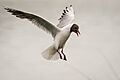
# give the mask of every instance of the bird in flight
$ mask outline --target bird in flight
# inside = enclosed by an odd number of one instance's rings
[[[29,13],[14,9],[8,8],[3,8],[8,12],[9,12],[13,15],[14,15],[19,18],[24,19],[26,19],[30,21],[40,28],[47,32],[51,34],[54,39],[54,43],[44,51],[43,50],[42,55],[45,59],[50,60],[55,60],[62,59],[66,61],[67,61],[67,58],[63,51],[63,49],[65,45],[65,44],[69,37],[72,32],[76,33],[78,37],[80,34],[79,27],[78,25],[73,23],[74,17],[74,11],[72,5],[71,5],[69,6],[64,9],[62,14],[60,18],[58,19],[59,21],[58,25],[56,25],[52,24],[43,18],[39,16]]]

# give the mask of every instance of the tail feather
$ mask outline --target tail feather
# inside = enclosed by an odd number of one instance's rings
[[[58,54],[56,49],[55,49],[54,45],[51,45],[51,46],[46,49],[46,50],[42,52],[42,55],[45,59],[50,60],[58,60],[59,58],[59,54]]]

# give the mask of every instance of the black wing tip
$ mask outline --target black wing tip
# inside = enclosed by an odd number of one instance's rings
[[[64,13],[66,13],[66,10],[63,10]]]
[[[10,13],[15,12],[22,12],[19,10],[14,9],[6,7],[4,9],[8,12],[12,12]]]
[[[72,7],[72,5],[69,6]]]
[[[7,7],[3,8],[8,12],[14,12],[15,10]]]
[[[13,9],[6,7],[4,9],[8,11]]]
[[[69,13],[69,9],[67,8],[74,6],[72,4],[70,5],[67,7],[66,6],[64,11],[63,9],[63,12],[61,16],[58,20],[60,20],[64,17],[63,16],[67,14],[68,11]]]
[[[9,10],[11,9],[6,7],[4,9],[8,11]]]
[[[12,14],[10,15],[13,15],[22,19],[26,18],[26,14],[25,16],[24,13],[20,11],[14,9],[8,8],[3,8],[8,12]]]

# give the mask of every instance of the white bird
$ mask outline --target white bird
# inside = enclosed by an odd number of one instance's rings
[[[56,60],[60,59],[67,60],[67,59],[63,51],[64,46],[71,33],[74,32],[77,34],[78,37],[80,33],[79,30],[79,26],[76,24],[74,24],[72,23],[74,19],[74,12],[71,4],[70,6],[65,8],[65,11],[64,9],[62,15],[59,19],[59,24],[56,26],[52,24],[46,20],[41,17],[40,17],[36,15],[32,14],[17,10],[9,8],[3,8],[9,12],[13,14],[11,15],[14,15],[19,18],[23,19],[27,19],[36,25],[40,28],[44,30],[45,31],[50,33],[54,39],[54,43],[44,51],[43,50],[42,55],[45,59],[50,60]]]

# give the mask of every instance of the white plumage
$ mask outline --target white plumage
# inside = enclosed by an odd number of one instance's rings
[[[36,25],[40,28],[46,31],[47,32],[51,33],[51,35],[52,35],[54,39],[54,43],[44,51],[43,50],[42,55],[45,59],[50,60],[55,60],[60,59],[67,60],[67,59],[64,53],[63,54],[63,49],[67,40],[69,37],[71,33],[71,32],[75,32],[78,35],[80,33],[78,29],[80,28],[75,24],[72,24],[74,17],[74,12],[72,6],[71,4],[70,6],[65,8],[65,11],[64,9],[62,15],[59,20],[59,24],[56,26],[52,24],[46,20],[40,17],[33,14],[28,13],[21,11],[9,8],[5,8],[5,10],[8,10],[6,11],[12,13],[12,15],[14,15],[19,18],[23,19],[27,19]],[[61,53],[60,51],[61,49]]]

